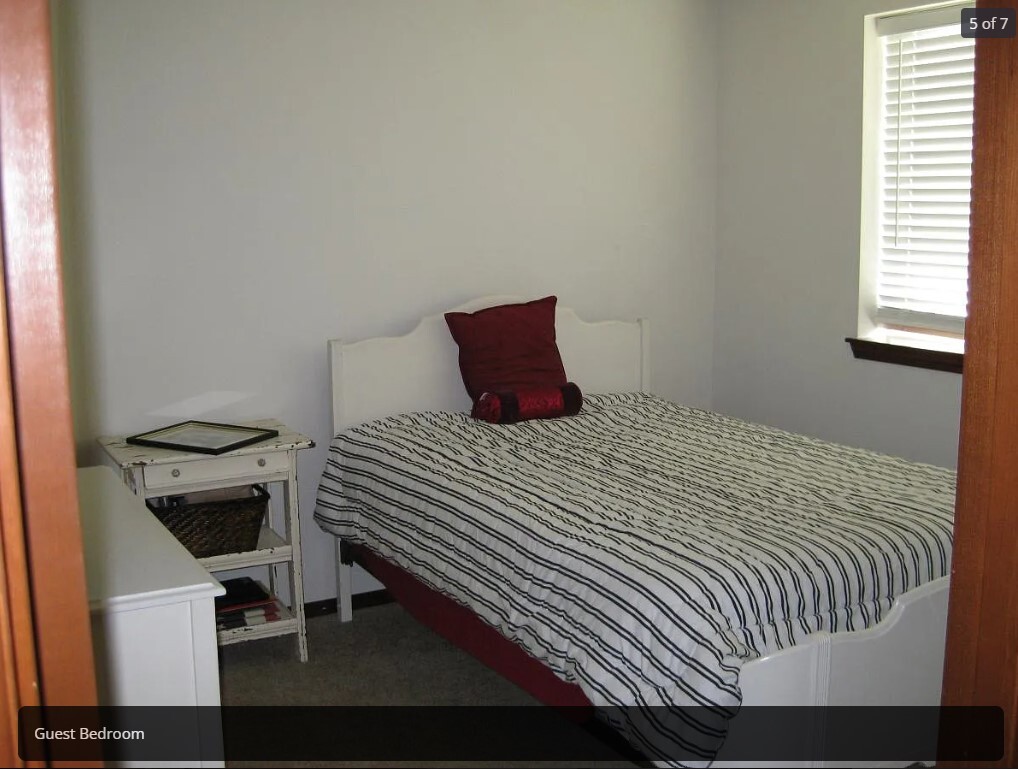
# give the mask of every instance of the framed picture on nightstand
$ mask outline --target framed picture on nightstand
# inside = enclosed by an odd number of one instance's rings
[[[126,443],[157,448],[217,455],[278,436],[277,430],[191,420],[125,438]]]

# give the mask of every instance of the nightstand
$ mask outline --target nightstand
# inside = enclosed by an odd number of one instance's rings
[[[262,624],[222,630],[217,633],[219,645],[224,645],[273,636],[297,634],[300,661],[305,662],[308,658],[304,608],[299,509],[296,464],[297,451],[313,447],[311,438],[295,432],[277,420],[262,420],[243,424],[278,430],[277,437],[218,455],[145,447],[126,443],[124,437],[100,437],[98,442],[129,488],[137,495],[145,499],[242,485],[279,483],[282,489],[282,506],[270,504],[255,550],[196,559],[210,573],[261,566],[269,568],[269,590],[275,597],[279,580],[277,570],[285,568],[291,606],[282,608],[280,619]]]

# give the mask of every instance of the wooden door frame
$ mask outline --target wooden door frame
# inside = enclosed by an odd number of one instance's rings
[[[0,766],[22,766],[16,751],[18,728],[18,708],[40,704],[38,670],[32,618],[28,563],[21,500],[13,394],[9,353],[5,292],[0,289],[0,664],[2,695],[0,702]],[[2,245],[0,241],[0,264],[3,260]],[[5,282],[0,273],[0,287]]]
[[[1005,711],[1005,752],[999,766],[1018,766],[1018,522],[1018,129],[1018,39],[978,39],[977,44],[969,294],[954,544],[943,696],[944,705],[1000,705]],[[1018,0],[978,0],[980,8],[1018,7]]]
[[[58,223],[50,15],[47,0],[0,0],[0,213],[2,217],[3,296],[6,306],[0,378],[0,501],[5,506],[0,519],[4,576],[2,604],[12,623],[0,637],[0,650],[10,650],[4,661],[5,699],[3,714],[8,721],[19,705],[95,705],[96,689],[78,507],[63,304]]]

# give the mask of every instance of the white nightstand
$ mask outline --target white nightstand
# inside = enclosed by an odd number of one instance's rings
[[[247,425],[278,430],[277,437],[219,455],[213,455],[139,446],[126,443],[124,437],[100,437],[98,442],[121,475],[125,484],[143,499],[249,484],[280,483],[282,487],[283,509],[271,504],[255,550],[197,559],[211,573],[258,566],[269,566],[269,590],[277,595],[277,568],[286,567],[290,600],[289,612],[284,609],[281,619],[263,624],[218,631],[219,645],[293,633],[297,635],[300,660],[304,662],[308,657],[304,608],[299,509],[296,464],[297,451],[315,446],[311,439],[290,429],[277,420],[261,420]]]

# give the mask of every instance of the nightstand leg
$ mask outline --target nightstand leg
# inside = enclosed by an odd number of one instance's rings
[[[286,514],[289,527],[289,536],[293,549],[293,557],[290,567],[290,587],[292,610],[298,621],[298,647],[300,662],[306,662],[308,658],[302,567],[302,556],[300,523],[297,515],[298,505],[298,495],[296,467],[296,452],[290,451],[290,475],[287,481]]]
[[[285,501],[281,502],[273,496],[275,489],[270,489],[271,483],[264,483],[263,486],[266,490],[270,490],[270,498],[268,503],[266,516],[268,527],[274,531],[278,531],[276,511],[289,504]],[[267,567],[269,586],[269,593],[274,596],[279,597],[279,581],[277,570],[280,564],[271,564]],[[287,539],[290,539],[290,518],[286,517],[284,522]],[[293,584],[289,583],[291,604],[293,600]],[[280,485],[281,490],[287,488],[286,481]],[[282,564],[288,574],[290,570],[289,566]],[[288,510],[284,509],[282,515],[289,516]]]

